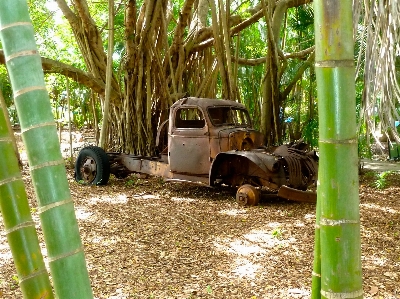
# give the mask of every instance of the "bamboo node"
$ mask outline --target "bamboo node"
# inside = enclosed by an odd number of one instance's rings
[[[357,144],[358,140],[355,138],[351,139],[344,139],[340,140],[332,139],[324,139],[326,140],[321,139],[320,138],[319,143],[338,144]]]
[[[7,64],[10,60],[20,57],[29,56],[39,56],[39,54],[37,50],[24,50],[26,51],[22,51],[15,53],[14,53],[5,57],[5,60]]]
[[[345,60],[332,60],[316,61],[315,63],[315,67],[326,68],[345,67],[349,67],[354,68],[354,61],[349,59]]]
[[[1,27],[0,26],[0,31],[10,28],[18,26],[28,26],[33,27],[31,22],[15,22],[13,23],[12,23],[5,25]]]
[[[38,86],[30,86],[14,92],[14,98],[16,98],[21,95],[32,91],[41,90],[47,91],[46,87],[42,85]]]
[[[15,181],[22,180],[22,178],[21,174],[17,174],[19,175],[12,177],[2,180],[0,180],[0,186],[8,184]]]
[[[57,207],[71,203],[73,203],[73,202],[72,198],[70,198],[65,200],[54,202],[53,203],[43,206],[39,207],[38,210],[39,215],[47,211],[56,207]]]
[[[84,251],[84,250],[83,246],[81,246],[75,250],[59,255],[55,257],[48,257],[49,264],[50,263],[51,263],[64,258],[71,256]]]
[[[357,298],[363,296],[363,289],[358,290],[353,292],[343,293],[333,293],[335,292],[321,290],[321,295],[328,299],[346,299]]]
[[[25,222],[19,223],[19,224],[9,229],[5,230],[6,234],[6,235],[11,234],[11,233],[24,228],[35,226],[35,223],[32,221],[27,221]]]
[[[31,273],[30,274],[23,277],[19,277],[19,284],[21,285],[23,282],[35,277],[45,274],[47,275],[47,273],[46,269],[42,269],[39,271],[35,271]]]
[[[320,221],[320,225],[323,226],[339,226],[343,224],[359,224],[359,222],[358,220],[342,219],[337,220],[324,218],[321,218]]]
[[[30,167],[30,171],[32,171],[43,168],[51,166],[56,166],[61,165],[65,163],[64,160],[59,160],[57,161],[49,161],[41,164],[35,165]]]
[[[24,128],[21,128],[21,134],[22,134],[30,130],[44,127],[49,126],[55,126],[55,122],[51,121],[53,122],[49,122],[41,123]]]

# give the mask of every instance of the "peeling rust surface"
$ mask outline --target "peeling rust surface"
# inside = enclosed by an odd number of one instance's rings
[[[282,186],[279,190],[278,192],[278,196],[285,199],[297,201],[302,202],[307,202],[316,203],[317,199],[317,196],[315,192],[303,191],[292,188],[286,186]]]
[[[306,190],[308,186],[316,182],[318,169],[318,158],[315,152],[312,151],[310,152],[294,147],[290,147],[283,145],[274,150],[274,154],[282,157],[282,163],[285,168],[288,175],[288,185],[291,187],[302,190]]]

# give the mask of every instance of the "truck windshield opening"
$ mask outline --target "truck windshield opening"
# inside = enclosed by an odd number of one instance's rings
[[[212,107],[208,108],[208,112],[211,120],[215,126],[225,126],[229,125],[242,126],[250,127],[251,123],[249,115],[247,110],[234,107],[219,106],[217,107]]]

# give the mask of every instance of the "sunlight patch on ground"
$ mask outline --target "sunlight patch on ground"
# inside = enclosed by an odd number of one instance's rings
[[[269,222],[267,225],[272,228],[277,228],[281,227],[282,224],[278,222]]]
[[[136,194],[132,197],[135,199],[142,199],[146,200],[151,199],[157,199],[161,198],[157,195],[149,194]]]
[[[113,294],[109,297],[107,298],[110,299],[126,299],[130,298],[129,292],[128,294],[125,294],[123,289],[121,288],[119,288],[115,290],[114,294]],[[97,297],[96,297],[93,299],[101,299]]]
[[[287,292],[289,297],[292,298],[305,298],[302,296],[307,296],[307,297],[311,295],[310,291],[308,290],[296,288],[289,288]]]
[[[2,262],[7,262],[11,260],[12,260],[12,255],[8,246],[2,245],[0,245],[0,265],[4,263]]]
[[[222,210],[218,212],[221,214],[231,216],[236,216],[243,215],[247,213],[247,211],[243,209],[225,209],[227,210]]]
[[[174,197],[171,197],[172,202],[173,201],[182,202],[194,202],[197,200],[193,198]]]
[[[255,279],[256,277],[257,271],[262,267],[259,265],[255,264],[250,261],[246,259],[237,259],[236,262],[237,265],[235,269],[233,269],[233,273],[241,278],[246,277],[246,278]]]
[[[306,214],[304,217],[305,219],[314,220],[315,220],[315,214]]]
[[[103,241],[104,237],[100,236],[97,236],[93,238],[92,241],[94,243],[101,243]]]
[[[79,219],[83,220],[88,219],[91,215],[92,217],[93,213],[88,211],[87,212],[85,208],[76,208],[75,210],[76,218]]]
[[[118,194],[117,196],[109,197],[111,196],[92,197],[89,199],[90,203],[91,204],[102,203],[121,204],[125,204],[128,202],[128,198],[126,195],[126,194],[121,193],[123,194]]]
[[[251,242],[258,243],[260,243],[269,248],[275,247],[278,244],[283,242],[276,236],[276,233],[274,236],[274,232],[269,232],[261,230],[254,230],[249,233],[244,235],[243,237]],[[274,226],[273,227],[277,228],[280,226]]]
[[[254,254],[265,254],[266,250],[256,244],[252,244],[249,242],[245,240],[235,240],[228,243],[222,244],[214,244],[216,248],[222,251],[233,253],[239,255],[246,256]]]
[[[238,238],[215,238],[214,245],[217,251],[221,251],[230,254],[234,256],[234,262],[231,266],[231,271],[223,273],[219,273],[219,276],[230,278],[236,277],[254,280],[265,269],[262,268],[261,263],[266,258],[274,261],[279,258],[276,254],[276,249],[291,247],[290,251],[294,250],[298,252],[298,248],[294,245],[297,241],[297,239],[292,237],[285,239],[285,232],[282,228],[282,223],[275,222],[270,223],[271,229],[265,230],[257,230],[255,229],[244,235]],[[288,250],[282,253],[287,256],[290,252]],[[299,290],[289,290],[288,292],[296,292]],[[301,292],[307,292],[302,290]]]
[[[395,214],[399,214],[400,212],[397,210],[391,208],[385,207],[379,205],[373,204],[360,204],[361,207],[364,207],[368,209],[376,210],[380,210],[384,212]]]
[[[385,266],[387,263],[387,258],[380,256],[372,255],[370,258],[371,263],[376,265],[379,266]]]
[[[305,226],[304,222],[303,222],[296,220],[293,225],[293,226],[298,227],[305,227]]]
[[[296,239],[292,238],[288,239],[289,240],[282,239],[282,232],[276,233],[276,230],[270,231],[258,230],[254,230],[247,234],[244,234],[242,238],[230,239],[232,238],[226,238],[224,239],[218,238],[214,241],[214,245],[216,249],[221,251],[235,254],[243,256],[247,256],[255,254],[263,255],[267,253],[270,249],[277,247],[286,247],[290,243],[296,242]],[[271,227],[279,228],[278,223],[271,223]]]

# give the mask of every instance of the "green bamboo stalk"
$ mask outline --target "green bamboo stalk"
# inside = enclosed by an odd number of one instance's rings
[[[314,246],[314,258],[312,278],[312,286],[311,299],[320,299],[321,297],[321,259],[320,236],[320,224],[319,226],[320,220],[320,204],[318,200],[317,199],[316,213],[315,237]],[[317,192],[317,198],[321,198],[321,195],[318,195],[318,191],[321,189],[319,188],[318,187]]]
[[[13,131],[9,115],[7,108],[2,92],[0,90],[0,108],[1,110],[2,108],[5,119],[5,120],[7,124],[7,128],[9,132],[13,132]],[[17,143],[15,137],[13,133],[10,133],[10,137],[11,137],[15,153],[16,156],[18,160],[19,165],[22,166],[22,164],[20,156],[18,150]]]
[[[352,0],[331,1],[327,0],[314,0],[316,51],[316,69],[319,105],[319,131],[320,137],[319,144],[320,154],[318,182],[318,198],[320,213],[319,225],[320,229],[321,280],[321,298],[363,298],[362,281],[360,233],[359,199],[358,192],[358,161],[356,129],[354,51],[352,11]]]
[[[52,289],[49,278],[40,249],[39,242],[34,223],[30,213],[30,209],[24,184],[20,173],[18,160],[15,153],[12,136],[7,124],[3,109],[0,105],[0,151],[1,155],[0,164],[0,210],[2,215],[8,242],[9,243],[17,273],[19,282],[23,297],[27,299],[54,298]]]
[[[45,85],[40,56],[37,51],[32,24],[30,19],[26,0],[2,0],[0,8],[0,35],[6,59],[6,63],[12,85],[14,96],[14,100],[20,120],[22,136],[27,152],[31,175],[38,203],[38,209],[48,254],[48,258],[56,297],[62,299],[80,298],[78,299],[93,298],[90,282],[86,266],[83,248],[75,215],[73,202],[70,192],[63,159],[60,150],[56,127],[51,109],[49,98]]]

